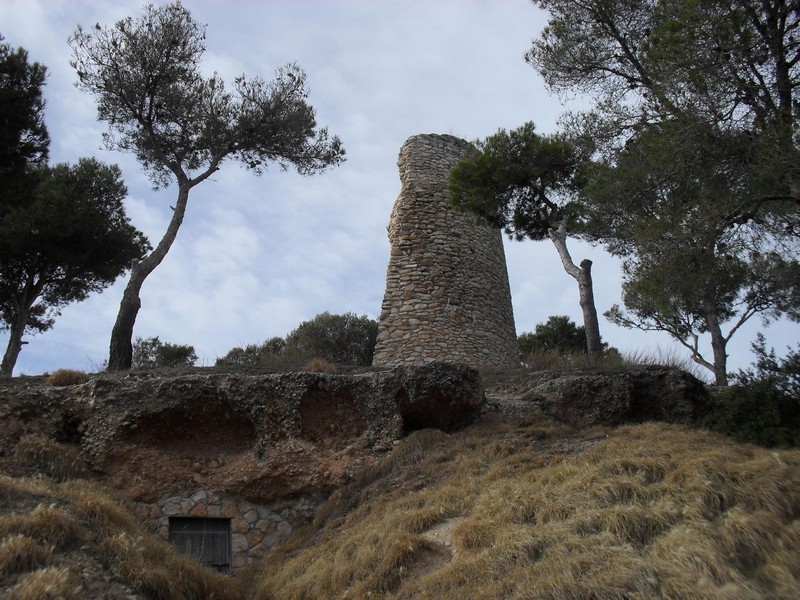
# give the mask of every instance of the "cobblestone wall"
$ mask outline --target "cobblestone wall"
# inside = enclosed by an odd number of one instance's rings
[[[474,366],[505,366],[517,363],[517,345],[505,258],[500,231],[476,221],[474,217],[456,212],[449,204],[448,175],[468,147],[467,141],[448,135],[417,135],[408,139],[401,148],[398,163],[402,188],[393,208],[388,229],[391,248],[385,295],[382,305],[377,343],[373,362],[375,366],[419,365],[434,361],[464,363]]]
[[[136,512],[142,522],[166,541],[169,534],[169,517],[199,517],[228,518],[231,522],[231,534],[232,568],[235,570],[263,558],[269,550],[284,541],[293,529],[286,515],[274,507],[263,506],[208,490],[199,490],[195,493],[165,497],[153,504],[143,503],[136,503]],[[305,511],[313,513],[317,506],[312,506]]]

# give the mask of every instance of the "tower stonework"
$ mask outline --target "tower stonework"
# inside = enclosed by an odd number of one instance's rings
[[[508,366],[518,363],[517,344],[505,257],[500,231],[452,208],[449,199],[448,179],[450,172],[469,147],[468,142],[454,136],[426,134],[410,137],[401,148],[398,161],[401,189],[392,211],[389,225],[390,257],[373,364],[379,366],[419,365],[434,361],[468,364],[474,366]]]

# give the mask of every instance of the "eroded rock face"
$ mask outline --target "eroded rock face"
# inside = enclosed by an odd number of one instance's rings
[[[532,411],[540,411],[557,420],[579,428],[601,425],[614,426],[622,424],[652,421],[691,424],[701,417],[706,406],[708,394],[702,382],[677,368],[657,367],[634,367],[615,369],[529,372],[489,395],[490,402],[501,412],[506,411],[518,417]]]
[[[430,428],[453,431],[470,423],[483,411],[496,411],[513,420],[544,414],[577,427],[655,420],[689,423],[700,416],[706,395],[703,385],[691,376],[674,369],[652,368],[593,371],[512,371],[487,384],[487,405],[479,372],[469,367],[433,363],[420,367],[407,367],[353,374],[288,373],[265,375],[202,373],[161,377],[132,374],[122,378],[100,376],[85,384],[60,388],[25,384],[24,379],[0,384],[0,456],[10,456],[21,437],[33,433],[67,443],[79,444],[84,458],[97,476],[132,499],[138,516],[152,531],[166,540],[173,517],[228,519],[231,529],[232,569],[255,562],[286,539],[293,529],[309,521],[330,492],[384,457],[399,437],[415,429]]]
[[[377,459],[403,434],[418,428],[433,427],[448,431],[467,425],[479,415],[484,396],[477,371],[468,367],[434,363],[418,368],[400,368],[356,374],[287,373],[263,375],[195,374],[167,377],[99,377],[83,385],[60,388],[39,387],[14,391],[12,402],[1,405],[8,425],[0,442],[7,455],[22,435],[36,431],[59,440],[79,443],[84,457],[93,470],[106,474],[110,483],[136,500],[150,502],[179,490],[202,488],[266,503],[307,494],[326,494],[349,479],[355,472]]]

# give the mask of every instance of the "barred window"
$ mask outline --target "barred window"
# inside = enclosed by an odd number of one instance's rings
[[[231,567],[231,524],[230,519],[222,518],[169,517],[169,542],[184,552],[194,557],[201,562],[220,571],[228,573]]]

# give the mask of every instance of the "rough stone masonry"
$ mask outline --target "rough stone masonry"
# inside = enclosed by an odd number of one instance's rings
[[[380,367],[424,364],[435,361],[467,364],[473,366],[509,366],[517,363],[517,346],[510,291],[501,233],[471,215],[458,213],[450,206],[448,184],[450,171],[470,146],[467,142],[454,136],[426,134],[410,137],[401,148],[398,163],[402,188],[393,208],[388,229],[391,250],[373,365]]]

